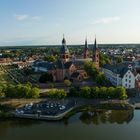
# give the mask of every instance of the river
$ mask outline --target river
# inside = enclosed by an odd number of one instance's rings
[[[2,121],[0,121],[0,140],[139,140],[140,138],[140,111],[138,110],[104,110],[94,109],[90,108],[83,111],[80,111],[72,114],[68,117],[61,121],[53,122],[42,121],[28,120],[20,119],[22,120],[13,119]]]

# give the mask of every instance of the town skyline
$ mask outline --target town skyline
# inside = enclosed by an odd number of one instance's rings
[[[122,0],[124,1],[119,0],[116,2],[110,0],[104,1],[80,0],[76,1],[72,0],[68,2],[62,0],[61,4],[58,0],[50,1],[42,0],[40,1],[34,0],[26,1],[28,0],[21,1],[15,0],[11,2],[10,0],[7,0],[2,2],[0,6],[1,10],[0,19],[1,17],[0,30],[1,30],[0,37],[0,46],[28,45],[59,45],[63,34],[64,33],[67,40],[67,44],[74,45],[79,44],[83,44],[86,36],[87,36],[89,45],[94,43],[95,33],[97,37],[99,44],[139,44],[140,29],[139,25],[140,21],[139,15],[140,11],[139,6],[140,2],[137,0]]]

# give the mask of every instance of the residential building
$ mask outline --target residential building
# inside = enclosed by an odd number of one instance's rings
[[[136,84],[136,75],[135,77],[133,66],[129,64],[123,64],[111,65],[107,64],[103,66],[102,70],[104,73],[106,78],[111,82],[113,86],[122,86],[126,88],[127,89],[131,89],[135,88]]]

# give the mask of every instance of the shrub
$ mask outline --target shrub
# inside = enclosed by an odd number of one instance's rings
[[[69,87],[69,85],[70,87],[72,83],[70,82],[72,81],[67,80],[64,80],[64,84]]]
[[[54,89],[50,90],[46,93],[46,96],[52,98],[56,98],[61,99],[67,97],[67,93],[63,90]]]

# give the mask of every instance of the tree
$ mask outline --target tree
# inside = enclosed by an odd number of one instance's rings
[[[97,71],[95,63],[89,61],[85,61],[84,64],[84,68],[88,75],[92,77],[94,79],[96,79],[97,73],[98,75],[98,69]]]
[[[125,88],[120,86],[121,87],[117,87],[115,90],[117,97],[121,99],[126,99],[127,98],[126,89]]]
[[[97,75],[96,82],[97,84],[101,86],[103,86],[107,84],[107,81],[105,77],[104,73],[101,73],[101,72]]]
[[[14,85],[10,84],[9,84],[6,89],[5,92],[6,97],[12,97],[10,98],[14,97],[17,97],[17,91]]]
[[[97,87],[91,87],[91,97],[94,98],[98,98],[99,94],[99,88]]]
[[[121,56],[119,57],[120,56],[114,58],[114,59],[117,64],[118,64],[123,62],[123,58]]]
[[[101,87],[99,91],[98,96],[100,98],[107,98],[107,88],[105,87]]]
[[[113,87],[109,87],[107,90],[107,94],[108,98],[114,98],[115,96],[115,88]]]
[[[107,55],[100,52],[99,56],[100,54],[100,67],[101,67],[106,64],[111,64],[111,57],[110,59]]]
[[[0,98],[5,98],[5,93],[1,92],[0,93]]]
[[[47,56],[43,59],[45,59],[45,61],[51,62],[55,62],[56,60],[55,56],[51,55]]]
[[[70,96],[74,96],[79,97],[80,92],[79,87],[71,87],[69,91],[70,95]]]
[[[69,85],[70,87],[72,83],[70,82],[72,81],[67,80],[64,80],[64,84],[69,87]]]
[[[66,97],[67,97],[67,93],[62,89],[63,90],[55,89],[51,89],[53,90],[49,90],[46,94],[47,97],[53,98],[62,99]]]
[[[30,92],[30,97],[33,98],[39,98],[40,96],[40,91],[37,87],[33,87]]]
[[[91,91],[90,87],[86,86],[84,88],[83,86],[80,90],[80,93],[81,97],[90,98],[91,96]]]

